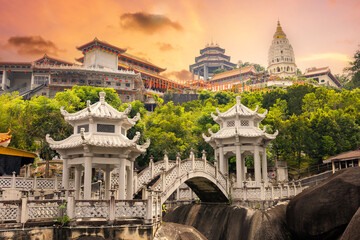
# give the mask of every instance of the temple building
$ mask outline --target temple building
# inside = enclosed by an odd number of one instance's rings
[[[182,88],[183,86],[167,78],[160,75],[160,73],[166,70],[147,61],[127,53],[126,49],[120,48],[95,38],[94,40],[80,46],[76,48],[82,52],[83,56],[76,59],[78,63],[72,63],[51,57],[46,54],[41,58],[31,62],[0,62],[0,94],[17,91],[26,99],[28,99],[35,95],[41,95],[49,97],[54,97],[56,93],[71,88],[76,85],[83,86],[83,85],[90,86],[113,88],[119,95],[120,99],[124,102],[130,102],[136,100],[144,101],[147,93],[156,93],[160,95],[170,88]]]
[[[46,134],[46,139],[52,149],[57,151],[61,156],[63,160],[63,167],[62,184],[65,189],[69,189],[69,176],[71,167],[75,167],[75,179],[76,199],[80,199],[81,176],[84,171],[84,188],[83,199],[91,199],[92,185],[92,168],[102,168],[105,173],[105,199],[109,199],[111,176],[110,172],[116,168],[119,168],[118,191],[118,199],[133,199],[134,187],[134,181],[133,177],[135,160],[140,154],[145,153],[150,143],[149,139],[144,145],[136,144],[140,137],[139,131],[132,140],[127,137],[127,131],[134,126],[140,117],[139,113],[132,119],[127,117],[131,110],[131,105],[123,112],[118,111],[108,104],[105,100],[105,92],[100,92],[100,101],[94,104],[90,105],[90,101],[87,101],[87,107],[80,111],[75,113],[69,113],[61,107],[61,112],[65,120],[74,127],[74,133],[69,137],[60,141],[56,141]]]
[[[12,137],[12,135],[10,135],[11,131],[10,130],[6,133],[0,133],[0,176],[7,175],[11,176],[10,175],[14,172],[19,175],[21,167],[27,164],[32,164],[37,156],[36,154],[22,150],[17,149],[8,147]]]
[[[210,43],[205,48],[200,50],[200,56],[195,58],[195,63],[189,66],[190,71],[193,75],[193,80],[196,74],[198,78],[202,77],[206,81],[214,75],[214,71],[218,69],[223,69],[227,71],[235,68],[236,64],[230,62],[230,56],[225,55],[225,49],[222,48],[217,44]]]
[[[209,128],[210,137],[203,134],[203,139],[213,147],[215,154],[215,162],[218,166],[220,171],[224,174],[229,174],[228,169],[229,159],[234,156],[236,157],[236,186],[239,188],[243,187],[243,183],[246,179],[246,174],[245,157],[252,155],[254,159],[254,178],[248,183],[252,186],[260,187],[262,180],[267,186],[268,182],[267,164],[266,149],[268,144],[276,138],[278,131],[273,134],[268,134],[265,126],[263,131],[259,127],[260,122],[265,118],[267,111],[261,114],[257,112],[258,105],[254,111],[241,104],[241,100],[240,96],[237,96],[235,105],[225,112],[222,113],[216,108],[217,115],[211,114],[214,121],[220,125],[220,130],[214,134]]]
[[[297,67],[295,63],[295,57],[293,49],[282,28],[278,20],[277,28],[275,33],[273,37],[272,43],[269,50],[268,57],[268,70],[271,75],[278,76],[282,78],[291,77],[296,77]]]
[[[319,85],[336,87],[340,87],[342,86],[341,84],[331,72],[331,71],[329,67],[325,67],[319,68],[314,67],[312,68],[308,68],[302,76],[308,79],[312,78],[314,80],[319,83]]]

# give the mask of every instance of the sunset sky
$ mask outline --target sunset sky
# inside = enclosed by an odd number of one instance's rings
[[[252,1],[230,0],[225,1],[205,0],[88,0],[10,0],[0,0],[0,61],[31,61],[40,57],[46,52],[51,56],[73,62],[82,55],[75,47],[97,38],[119,47],[126,48],[128,52],[167,69],[168,76],[173,77],[186,78],[189,66],[199,54],[199,50],[212,40],[225,49],[232,62],[236,63],[240,60],[257,63],[267,67],[268,50],[279,18],[284,31],[293,47],[298,68],[303,71],[307,68],[329,66],[333,73],[340,73],[352,58],[360,43],[360,1],[356,0],[260,0]]]

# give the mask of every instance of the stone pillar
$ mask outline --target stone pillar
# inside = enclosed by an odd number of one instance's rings
[[[218,167],[221,173],[222,172],[224,175],[226,172],[226,168],[225,170],[226,165],[224,161],[223,147],[222,144],[219,148],[219,158]]]
[[[241,188],[242,186],[243,177],[242,166],[241,152],[241,148],[240,143],[235,143],[236,153],[236,186],[237,188]]]
[[[5,69],[4,69],[2,77],[2,81],[1,86],[3,90],[7,90],[5,88],[6,85],[5,85],[7,77],[7,73]]]
[[[126,172],[125,159],[121,159],[120,161],[119,176],[119,180],[118,199],[123,200],[125,200],[125,176]]]
[[[207,81],[208,75],[208,68],[205,64],[204,66],[204,81]]]
[[[268,181],[267,164],[267,160],[266,147],[264,147],[262,153],[262,178],[265,184],[265,186],[268,186]]]
[[[110,195],[111,181],[111,174],[110,165],[106,165],[105,172],[105,199],[108,200],[110,199]]]
[[[332,163],[332,173],[335,173],[335,164],[333,160]],[[360,160],[359,159],[359,161],[360,161]]]
[[[168,171],[169,169],[169,164],[168,153],[165,149],[164,153],[164,157],[165,171]]]
[[[91,198],[91,193],[92,175],[92,157],[90,156],[85,156],[84,177],[84,195],[83,199],[88,200],[92,199]]]
[[[129,200],[132,200],[133,198],[133,166],[134,162],[132,160],[130,163],[130,167],[128,168],[127,175],[127,197],[125,197]]]
[[[81,182],[81,171],[80,166],[76,166],[75,169],[75,199],[79,199],[80,198]]]
[[[256,145],[254,147],[254,164],[255,176],[256,186],[260,187],[261,177],[261,171],[260,160],[259,151],[259,147],[260,146]]]
[[[62,180],[62,184],[63,188],[68,189],[69,187],[69,171],[68,160],[67,158],[63,158],[63,169]]]
[[[31,90],[35,88],[34,77],[34,73],[32,73],[31,76],[31,87],[30,85]]]

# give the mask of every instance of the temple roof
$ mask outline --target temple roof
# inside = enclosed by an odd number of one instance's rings
[[[237,95],[236,100],[236,104],[228,110],[222,114],[217,108],[216,111],[218,115],[217,116],[212,113],[211,114],[212,117],[215,122],[220,123],[224,120],[222,119],[232,118],[236,116],[236,115],[241,116],[255,116],[256,119],[262,120],[264,119],[268,111],[267,110],[263,113],[261,114],[257,112],[258,108],[258,105],[254,111],[241,104],[241,97]]]
[[[61,149],[66,149],[80,147],[84,145],[96,146],[100,147],[119,148],[126,148],[133,147],[139,152],[145,152],[150,143],[149,139],[145,144],[141,145],[136,144],[140,137],[140,133],[138,131],[135,137],[131,140],[121,134],[117,135],[110,135],[112,134],[107,135],[94,133],[89,133],[81,132],[81,134],[76,134],[72,135],[68,138],[61,141],[56,141],[51,138],[49,134],[46,135],[46,139],[52,149],[56,150]]]
[[[221,79],[228,77],[237,76],[235,75],[240,75],[240,69],[232,69],[234,70],[227,71],[214,75],[210,81],[213,81]],[[241,74],[245,74],[250,72],[257,73],[257,71],[253,65],[249,65],[251,66],[242,67],[241,70]]]
[[[131,110],[131,105],[129,104],[128,108],[123,112],[118,111],[110,105],[105,101],[105,92],[100,92],[100,101],[90,106],[90,101],[87,101],[87,107],[75,113],[69,113],[61,106],[61,112],[65,120],[74,126],[74,122],[84,119],[88,119],[90,117],[96,118],[117,119],[124,119],[126,122],[126,126],[123,126],[128,129],[136,124],[140,117],[139,112],[135,117],[131,119],[127,117]]]
[[[142,63],[153,67],[157,69],[161,72],[166,70],[166,68],[163,68],[156,65],[144,59],[138,57],[128,53],[126,53],[125,52],[121,54],[122,57],[123,55],[123,57],[131,59]]]
[[[241,137],[252,137],[256,138],[258,137],[262,137],[268,140],[272,140],[276,138],[278,131],[273,134],[269,134],[267,133],[263,130],[256,128],[251,128],[231,127],[226,127],[228,128],[223,128],[218,131],[219,132],[213,133],[209,130],[210,136],[211,137],[207,137],[204,133],[203,137],[207,143],[213,139],[224,139],[238,136]]]
[[[6,133],[0,133],[0,146],[5,147],[7,147],[10,142],[10,141],[12,137],[10,134],[11,132],[10,128],[9,131]]]
[[[126,49],[123,49],[115,46],[103,41],[101,41],[96,38],[94,40],[90,42],[85,44],[78,47],[77,48],[77,49],[82,51],[88,48],[96,46],[105,47],[118,53],[122,53],[126,51]]]
[[[323,161],[323,163],[329,163],[333,161],[343,161],[355,159],[360,159],[360,145],[358,148],[352,151],[350,151],[343,153],[337,155],[329,158]]]
[[[278,20],[277,27],[276,31],[273,37],[274,39],[279,38],[285,38],[286,36],[286,35],[283,31],[279,21]]]
[[[38,59],[33,62],[37,63],[41,63],[39,64],[52,61],[53,62],[56,64],[72,65],[74,64],[63,60],[58,59],[48,56],[45,52],[44,56],[39,59]]]

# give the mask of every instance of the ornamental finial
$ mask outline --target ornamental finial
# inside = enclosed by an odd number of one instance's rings
[[[103,106],[105,103],[105,97],[106,93],[105,92],[101,92],[99,93],[100,99],[100,101]]]
[[[241,104],[241,96],[236,96],[236,104],[239,105]]]

